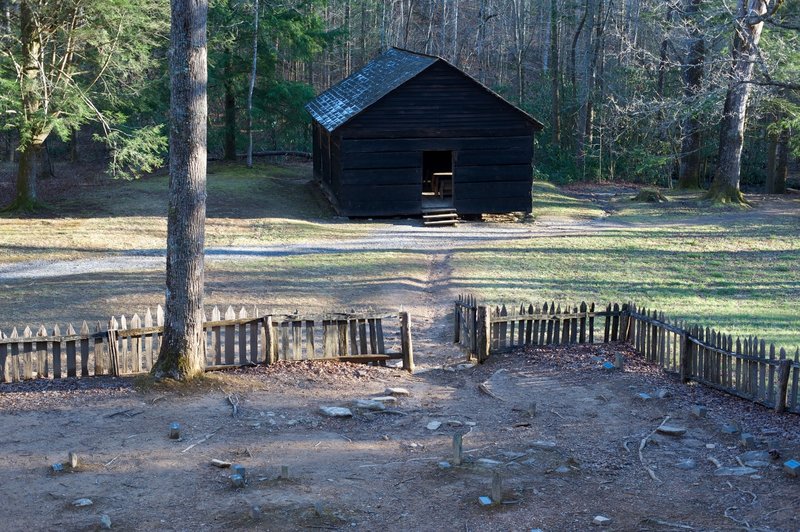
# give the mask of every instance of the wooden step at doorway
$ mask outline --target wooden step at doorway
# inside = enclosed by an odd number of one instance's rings
[[[438,208],[436,209],[424,209],[422,217],[424,226],[455,226],[458,221],[458,216],[456,210],[453,208]]]

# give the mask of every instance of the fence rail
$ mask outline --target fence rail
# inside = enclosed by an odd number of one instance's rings
[[[465,349],[468,359],[486,360],[492,353],[526,345],[563,345],[593,343],[627,342],[648,361],[659,365],[667,371],[679,374],[683,382],[694,381],[781,411],[800,412],[800,348],[793,354],[755,337],[735,338],[711,328],[688,325],[683,322],[674,322],[659,311],[638,308],[633,304],[607,304],[604,310],[597,310],[594,303],[575,305],[551,304],[489,307],[479,304],[474,296],[461,295],[455,303],[454,342]]]
[[[336,313],[320,316],[284,315],[259,315],[257,308],[251,315],[243,308],[237,313],[230,306],[223,316],[215,306],[210,321],[204,321],[206,368],[259,364],[270,364],[280,360],[331,360],[385,364],[389,360],[402,360],[404,370],[414,370],[413,351],[408,313],[404,312],[394,315]],[[157,359],[163,333],[163,313],[159,305],[154,315],[148,308],[143,319],[136,314],[129,320],[124,316],[111,318],[106,329],[98,322],[91,330],[85,321],[77,333],[70,323],[63,334],[57,325],[49,331],[42,325],[35,334],[27,326],[20,335],[15,328],[8,337],[0,330],[0,382],[12,382],[36,378],[87,377],[93,375],[131,375],[148,372]]]

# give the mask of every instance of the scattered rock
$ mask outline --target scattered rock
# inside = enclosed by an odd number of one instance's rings
[[[244,488],[245,486],[245,478],[238,474],[234,474],[229,477],[232,484],[234,488]]]
[[[696,468],[696,461],[692,459],[684,459],[680,461],[675,465],[680,469],[687,470],[691,470]]]
[[[557,467],[552,471],[555,473],[562,474],[566,474],[571,472],[572,470],[569,466],[563,465]]]
[[[214,466],[220,468],[227,468],[231,466],[231,463],[226,461],[216,459],[212,459],[210,463]]]
[[[485,458],[481,458],[476,461],[476,463],[479,467],[492,468],[502,465],[502,462],[496,460]]]
[[[112,524],[111,519],[107,514],[102,514],[100,517],[100,525],[102,529],[110,529],[112,528]]]
[[[611,523],[611,519],[605,516],[600,515],[596,515],[598,516],[595,516],[592,522],[594,525],[603,526],[608,525]]]
[[[657,428],[657,432],[667,435],[672,436],[680,436],[685,434],[687,430],[686,428],[682,427],[666,425],[662,425]]]
[[[447,461],[441,461],[437,464],[439,468],[444,470],[447,469],[451,468],[451,464]]]
[[[466,426],[473,427],[477,426],[477,423],[475,422],[468,421],[464,422],[465,427]]]
[[[367,399],[360,399],[353,402],[352,405],[353,408],[362,410],[379,411],[385,410],[386,408],[385,404],[379,401]]]
[[[409,396],[411,395],[409,390],[405,388],[399,387],[390,387],[385,390],[384,395],[401,396]]]
[[[464,425],[461,421],[454,419],[448,419],[446,422],[447,425],[453,427],[460,427]]]
[[[664,388],[659,388],[661,389],[656,390],[655,395],[658,399],[663,399],[671,397],[671,395],[670,391]]]
[[[78,455],[74,452],[69,452],[68,456],[68,460],[70,465],[70,467],[74,469],[78,467]]]
[[[739,458],[743,461],[766,461],[771,458],[769,452],[765,451],[751,450],[753,451],[748,451],[740,455]]]
[[[547,450],[554,450],[558,445],[554,442],[542,440],[536,440],[530,443],[533,448]]]
[[[715,470],[714,475],[717,476],[743,476],[752,474],[757,473],[756,469],[749,467],[722,467]]]
[[[73,501],[72,504],[75,507],[84,507],[93,505],[93,501],[91,499],[87,498],[80,498]]]
[[[796,460],[792,459],[784,462],[784,472],[791,476],[795,477],[800,476],[800,463]]]
[[[430,421],[426,426],[427,430],[434,431],[438,430],[441,427],[442,423],[438,421]]]
[[[646,401],[652,399],[652,398],[649,394],[641,392],[636,395],[637,398],[641,400]]]
[[[710,443],[712,444],[707,444],[705,445],[706,449],[714,449],[716,448],[716,444]]]
[[[739,441],[739,445],[744,448],[752,448],[755,444],[755,439],[753,435],[749,433],[741,433]]]
[[[694,405],[691,410],[691,415],[696,418],[703,418],[707,417],[708,410],[707,407],[700,405]]]
[[[322,406],[320,409],[321,414],[328,417],[352,417],[352,412],[350,409],[342,407]]]
[[[492,499],[487,496],[480,496],[478,499],[480,505],[485,507],[487,506],[491,506],[492,504]]]
[[[393,396],[379,396],[381,397],[376,397],[371,400],[376,401],[385,404],[390,404],[394,405],[398,402],[397,398]]]
[[[739,431],[738,427],[732,424],[724,424],[722,427],[722,432],[728,434],[735,434],[739,432]]]

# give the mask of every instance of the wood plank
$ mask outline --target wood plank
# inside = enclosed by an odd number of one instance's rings
[[[359,352],[363,354],[369,354],[368,345],[368,338],[366,324],[366,319],[358,319],[359,343]]]
[[[250,322],[247,326],[249,330],[249,361],[253,364],[257,364],[260,362],[259,357],[259,347],[260,327],[261,319],[257,319]],[[257,313],[253,315],[257,316]]]
[[[66,342],[66,355],[67,377],[77,377],[77,340],[70,340]],[[76,335],[72,324],[69,324],[67,330],[67,335]]]
[[[292,358],[295,360],[299,360],[303,359],[302,339],[303,335],[302,330],[303,321],[296,320],[292,322],[291,326],[292,338]]]
[[[279,359],[284,360],[292,360],[292,354],[290,346],[290,335],[289,331],[290,327],[290,321],[284,321],[279,324],[280,334],[280,350]]]
[[[344,320],[337,320],[338,336],[338,355],[341,356],[347,355],[348,351],[347,339],[348,325],[349,327],[348,320],[344,319]]]
[[[306,340],[306,359],[313,359],[316,357],[315,340],[314,336],[315,332],[315,322],[312,320],[305,320]]]

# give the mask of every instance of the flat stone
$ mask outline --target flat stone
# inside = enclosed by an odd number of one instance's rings
[[[565,465],[561,465],[554,469],[553,472],[560,474],[566,474],[571,472],[572,471],[570,467]]]
[[[646,401],[652,399],[652,398],[649,394],[641,392],[636,395],[637,398],[641,400]]]
[[[722,432],[728,434],[735,434],[739,432],[739,430],[737,426],[730,424],[724,424],[722,427]]]
[[[657,428],[657,432],[667,435],[672,436],[680,436],[685,434],[687,430],[686,428],[682,427],[666,425],[662,425]]]
[[[392,396],[379,396],[381,397],[376,397],[371,400],[376,401],[385,404],[396,404],[398,401],[396,397]]]
[[[740,455],[739,458],[743,461],[766,461],[771,458],[769,452],[765,451],[753,450],[752,451],[748,451]]]
[[[342,407],[322,406],[320,409],[320,413],[325,416],[330,417],[352,417],[352,412],[350,409]]]
[[[748,467],[722,467],[715,470],[714,475],[717,476],[741,476],[750,475],[758,472],[756,469]]]
[[[696,461],[692,459],[685,459],[680,461],[675,465],[680,469],[687,470],[691,470],[696,468]]]
[[[475,422],[468,421],[464,422],[465,427],[466,426],[473,427],[477,426],[477,423]]]
[[[739,440],[739,444],[741,447],[748,448],[755,446],[755,439],[753,435],[749,433],[742,433]]]
[[[501,453],[506,459],[511,460],[516,460],[525,456],[527,454],[518,452],[507,451]]]
[[[552,450],[556,448],[557,444],[554,442],[542,440],[536,440],[530,443],[532,447],[537,449]]]
[[[710,443],[705,445],[706,449],[714,449],[716,448],[716,444]]]
[[[476,461],[476,465],[481,467],[492,468],[502,465],[502,462],[496,460],[485,458],[481,458]]]
[[[490,497],[486,496],[480,496],[478,499],[479,504],[484,507],[492,505],[492,501]]]
[[[449,419],[445,422],[448,426],[455,427],[460,427],[464,425],[460,420],[453,419]]]
[[[72,505],[76,507],[84,507],[93,505],[93,501],[91,499],[87,498],[80,498],[73,501]]]
[[[784,466],[784,472],[791,476],[795,477],[800,476],[800,463],[796,460],[792,459],[787,461],[783,464]]]
[[[385,390],[384,395],[401,396],[410,396],[411,394],[409,390],[405,388],[399,387],[390,387]]]
[[[707,417],[708,410],[707,407],[700,405],[694,405],[691,410],[691,415],[696,418],[703,418]]]
[[[71,468],[77,468],[79,463],[78,456],[75,452],[69,452],[68,457],[69,463]]]
[[[451,468],[451,464],[447,461],[441,461],[437,464],[440,469],[447,469]]]
[[[110,529],[112,528],[112,524],[111,519],[107,514],[102,514],[100,517],[100,525],[102,529]]]
[[[594,525],[603,526],[610,524],[612,520],[606,516],[598,515],[596,516],[595,516],[592,522]]]
[[[761,460],[751,460],[747,461],[744,461],[745,466],[755,468],[761,468],[770,466],[770,462]]]
[[[231,463],[223,460],[213,459],[212,459],[210,463],[214,466],[220,468],[227,468],[231,466]]]
[[[372,400],[368,399],[358,399],[352,403],[352,407],[356,409],[375,411],[381,411],[386,409],[385,404],[379,401]]]
[[[431,421],[426,425],[426,429],[431,431],[435,431],[439,429],[442,425],[442,423],[438,421]]]

